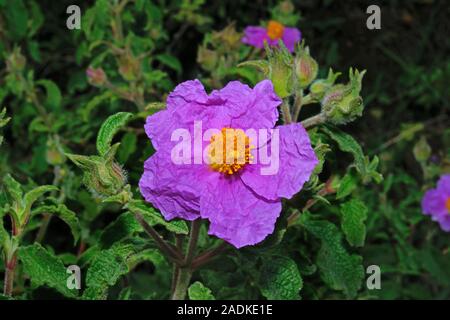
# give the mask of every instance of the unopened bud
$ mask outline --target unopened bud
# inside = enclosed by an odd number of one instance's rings
[[[119,60],[119,72],[124,79],[128,81],[134,80],[136,79],[139,72],[140,65],[140,61],[138,59],[134,57],[130,54],[126,54],[126,55],[121,56]]]
[[[422,162],[424,162],[428,160],[431,154],[431,148],[426,139],[423,135],[418,142],[414,145],[413,152],[415,157],[417,161]]]
[[[87,74],[88,81],[91,85],[98,86],[103,86],[106,82],[107,81],[107,77],[105,73],[102,68],[97,68],[89,67],[86,71],[86,76]]]
[[[25,67],[26,63],[26,58],[22,55],[20,47],[16,47],[10,55],[8,56],[7,61],[7,67],[9,71],[14,72],[18,72],[22,71]]]
[[[341,74],[342,73],[334,73],[330,68],[327,79],[318,79],[313,82],[309,88],[311,96],[316,100],[320,101],[321,100],[322,100],[325,94],[334,84],[336,80]]]
[[[321,103],[322,105],[322,111],[330,122],[336,124],[344,124],[354,120],[361,115],[364,107],[362,98],[360,95],[362,78],[363,78],[365,71],[360,73],[357,69],[354,73],[350,68],[349,76],[350,80],[347,85],[339,84],[332,87],[327,91]]]
[[[89,156],[91,157],[69,154],[67,155],[78,167],[82,169],[84,173],[83,178],[83,182],[91,192],[102,197],[110,197],[119,194],[123,189],[127,181],[127,175],[125,170],[114,160],[114,156],[117,150],[119,144],[117,144],[112,146],[108,152],[103,157],[95,156]]]
[[[208,71],[212,71],[216,68],[218,60],[218,56],[216,52],[207,48],[201,45],[198,49],[197,57],[197,61],[204,69]]]
[[[306,47],[300,46],[296,55],[295,62],[295,71],[300,88],[306,88],[314,81],[317,76],[318,72],[318,65],[316,61],[310,56],[309,52],[309,48]]]

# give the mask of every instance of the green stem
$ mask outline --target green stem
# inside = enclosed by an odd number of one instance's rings
[[[305,129],[309,128],[314,126],[325,122],[326,121],[326,117],[324,114],[320,113],[301,122],[301,123]]]
[[[292,119],[289,108],[289,104],[286,100],[282,103],[281,107],[282,115],[283,115],[283,119],[285,124],[290,124],[292,121]]]
[[[201,224],[201,219],[196,220],[192,221],[188,246],[186,254],[183,265],[177,271],[175,284],[173,289],[172,300],[181,300],[185,299],[187,290],[193,273],[192,264],[196,249],[200,230]]]
[[[187,267],[183,267],[185,268],[180,268],[179,271],[174,290],[173,294],[171,298],[173,300],[184,300],[186,296],[187,291],[192,275],[192,270]]]
[[[154,239],[160,250],[165,254],[168,259],[177,264],[180,264],[180,261],[182,258],[179,252],[177,252],[174,248],[167,244],[161,236],[152,228],[144,219],[139,213],[135,213],[135,217],[136,219],[141,225],[145,231],[150,237]]]
[[[7,296],[12,296],[13,291],[14,281],[15,270],[17,263],[17,259],[16,254],[13,254],[12,258],[10,260],[6,261],[5,271],[4,280],[4,295]]]

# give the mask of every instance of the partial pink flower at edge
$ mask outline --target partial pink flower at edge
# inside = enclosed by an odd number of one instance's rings
[[[424,214],[431,215],[433,221],[438,222],[440,226],[443,231],[450,232],[450,174],[442,175],[435,189],[431,189],[426,192],[422,200],[422,210]]]

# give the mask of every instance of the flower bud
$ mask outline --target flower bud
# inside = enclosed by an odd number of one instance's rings
[[[235,27],[235,23],[232,23],[219,32],[213,32],[212,37],[213,44],[214,43],[221,44],[226,48],[231,50],[236,49],[241,45],[241,41],[242,35],[238,32],[237,32]]]
[[[20,47],[16,47],[13,51],[8,57],[6,62],[8,70],[12,72],[18,72],[22,71],[25,67],[26,63],[26,58],[22,55]]]
[[[413,149],[413,153],[415,157],[418,162],[426,162],[429,158],[431,154],[431,148],[428,143],[425,137],[423,136],[422,136],[419,141],[415,144]]]
[[[59,165],[60,165],[65,162],[66,158],[64,154],[63,150],[58,138],[49,137],[47,141],[46,148],[46,157],[47,163],[54,166]]]
[[[119,72],[124,79],[128,81],[131,81],[136,79],[138,75],[140,67],[140,61],[136,58],[134,57],[130,54],[125,54],[119,58]]]
[[[354,120],[361,115],[364,107],[362,98],[360,95],[362,79],[366,71],[360,73],[357,69],[354,73],[350,68],[349,76],[350,80],[347,85],[339,84],[332,87],[327,91],[321,103],[322,105],[322,111],[330,122],[336,124],[344,124]]]
[[[197,57],[197,61],[204,69],[208,71],[212,71],[216,68],[218,60],[218,56],[216,51],[212,50],[209,49],[204,46],[200,46],[198,49]]]
[[[272,82],[274,86],[274,90],[280,98],[284,98],[292,94],[293,60],[293,56],[289,52],[282,42],[280,42],[280,48],[269,48],[266,44],[266,49],[268,60],[268,77]]]
[[[102,68],[97,68],[89,67],[86,71],[86,76],[87,74],[88,81],[91,85],[98,86],[103,86],[106,82],[107,81],[107,77],[105,73]]]
[[[325,94],[334,84],[336,80],[341,74],[342,73],[334,73],[330,68],[327,79],[318,79],[313,82],[309,88],[311,96],[316,100],[320,101],[321,100],[322,100]]]
[[[317,76],[318,72],[318,65],[316,61],[310,56],[308,47],[304,48],[303,46],[299,46],[299,49],[296,55],[295,62],[295,72],[297,79],[300,88],[306,88],[314,81]]]
[[[84,173],[83,178],[83,182],[92,193],[104,197],[110,197],[119,194],[126,185],[127,179],[126,171],[113,159],[119,145],[119,143],[112,146],[108,152],[103,157],[95,156],[89,156],[91,157],[69,154],[67,155],[78,167],[82,169]]]

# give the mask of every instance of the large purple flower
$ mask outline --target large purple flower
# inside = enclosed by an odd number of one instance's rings
[[[422,200],[422,209],[425,214],[431,215],[433,221],[437,221],[440,225],[441,229],[447,232],[450,232],[450,174],[442,176],[438,182],[436,189],[431,189],[426,192]]]
[[[278,117],[277,107],[282,102],[274,91],[272,83],[268,80],[261,81],[253,89],[237,81],[231,82],[221,90],[215,90],[208,95],[199,80],[182,82],[167,98],[167,108],[147,118],[145,129],[157,152],[145,162],[143,174],[139,183],[140,190],[145,199],[159,209],[167,220],[177,217],[188,220],[202,218],[210,220],[209,233],[223,239],[238,248],[258,243],[273,232],[275,223],[281,211],[281,198],[289,198],[299,191],[310,176],[318,161],[311,146],[307,132],[299,123],[274,127]],[[218,161],[212,147],[229,130],[243,139],[245,147],[240,151],[244,161],[238,163],[235,158],[231,163]],[[181,162],[174,160],[174,151],[180,144],[179,137],[174,139],[173,133],[180,128],[193,140],[185,151],[195,151]],[[269,174],[261,172],[268,166],[257,159],[264,149],[276,152],[276,148],[272,148],[274,141],[278,141],[278,155],[277,170]],[[234,155],[239,154],[235,137],[234,141],[214,150]],[[207,154],[208,164],[195,158],[199,153],[197,141],[200,141],[200,154]],[[246,133],[253,131],[258,132],[269,132],[266,135],[251,137]],[[207,131],[216,129],[209,139],[205,137]],[[201,132],[197,126],[201,120]],[[252,141],[257,137],[259,142]]]
[[[276,21],[269,21],[269,22],[266,28],[258,26],[251,26],[247,27],[244,31],[244,37],[242,38],[242,42],[249,45],[259,48],[264,48],[264,44],[265,40],[270,46],[278,46],[278,41],[282,40],[284,44],[291,53],[295,50],[295,46],[301,39],[301,32],[296,28],[285,27],[280,23]]]

